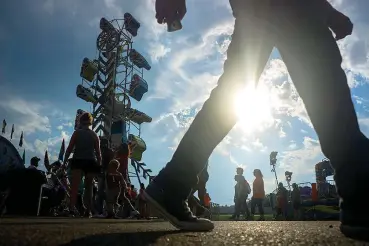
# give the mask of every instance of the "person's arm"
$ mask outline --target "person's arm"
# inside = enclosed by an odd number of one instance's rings
[[[101,165],[102,163],[101,150],[100,146],[100,142],[99,138],[96,133],[94,133],[95,135],[95,151],[98,164]]]
[[[72,152],[75,146],[76,138],[77,135],[75,130],[74,133],[73,133],[68,146],[66,150],[64,160],[67,160],[65,161],[69,160],[70,155]]]

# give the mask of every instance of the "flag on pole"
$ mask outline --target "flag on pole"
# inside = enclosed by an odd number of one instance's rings
[[[50,165],[48,155],[47,149],[45,152],[44,161],[44,166],[47,167]]]
[[[23,163],[25,166],[25,151],[24,149],[22,157]]]
[[[22,131],[19,143],[19,147],[22,147],[23,145],[23,131]]]
[[[65,152],[65,141],[63,138],[62,143],[59,154],[59,159],[57,160],[63,161]]]
[[[5,119],[3,119],[2,128],[2,134],[5,134],[6,130],[7,123]]]
[[[11,135],[11,140],[13,138],[14,130],[14,123],[12,126]]]

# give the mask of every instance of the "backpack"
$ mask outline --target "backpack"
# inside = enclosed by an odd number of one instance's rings
[[[246,179],[244,185],[245,187],[245,191],[248,196],[251,192],[251,188],[248,182],[247,181]]]

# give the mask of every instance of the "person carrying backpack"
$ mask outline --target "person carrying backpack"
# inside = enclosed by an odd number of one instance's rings
[[[245,220],[250,218],[250,212],[247,206],[247,202],[246,201],[248,197],[248,196],[251,192],[251,188],[249,184],[246,180],[243,175],[243,169],[241,168],[237,168],[237,173],[235,176],[235,181],[237,182],[235,186],[235,194],[234,198],[235,206],[235,212],[233,216],[232,215],[232,219],[239,219],[241,213],[244,213]]]

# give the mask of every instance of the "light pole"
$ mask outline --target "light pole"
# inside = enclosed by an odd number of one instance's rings
[[[275,167],[276,165],[278,152],[276,151],[272,151],[270,154],[270,164],[272,169],[270,170],[275,173],[276,187],[278,190],[278,180],[276,171]]]

